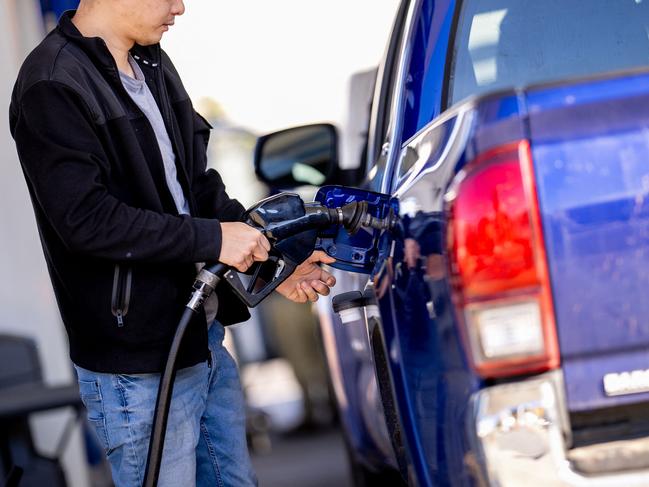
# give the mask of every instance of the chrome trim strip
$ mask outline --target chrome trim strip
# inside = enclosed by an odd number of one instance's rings
[[[391,102],[388,133],[386,142],[390,144],[388,158],[386,164],[386,173],[389,177],[383,179],[381,183],[381,193],[388,193],[392,182],[392,172],[401,147],[395,147],[394,142],[401,130],[403,125],[403,109],[405,98],[404,87],[412,52],[413,42],[412,36],[417,15],[416,15],[423,0],[415,0],[410,3],[405,23],[405,28],[402,37],[398,57],[398,68],[393,92],[399,96],[393,96]]]

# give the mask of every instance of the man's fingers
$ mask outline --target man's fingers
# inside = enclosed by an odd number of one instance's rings
[[[328,272],[324,270],[321,270],[320,281],[324,282],[327,286],[332,287],[336,284],[336,280],[334,276]]]
[[[329,295],[330,291],[330,289],[328,285],[321,281],[319,281],[313,280],[315,281],[311,281],[311,287],[319,294],[325,296]]]
[[[268,253],[271,249],[271,246],[267,238],[262,234],[260,236],[260,244]]]
[[[304,292],[308,298],[309,301],[314,302],[318,300],[318,295],[316,291],[312,288],[310,284],[306,282],[302,282],[301,284],[301,288]]]
[[[257,246],[253,251],[252,255],[252,259],[258,261],[262,262],[267,260],[269,255],[267,250],[263,247],[261,246]]]
[[[249,267],[244,264],[240,264],[235,267],[239,272],[245,272],[248,268]]]
[[[270,249],[270,244],[264,235],[258,232],[257,231],[258,236],[253,245],[251,251],[252,258],[256,261],[263,261],[267,260],[269,255],[268,253]]]
[[[300,287],[301,286],[296,286],[295,293],[296,291],[296,298],[293,300],[298,303],[304,303],[308,301],[308,298],[306,294]]]
[[[336,259],[327,255],[324,251],[319,251],[319,250],[313,252],[309,259],[310,262],[319,262],[327,264],[335,263]]]
[[[221,228],[222,236],[220,254],[219,260],[222,262],[235,268],[243,273],[254,261],[264,261],[268,259],[268,253],[270,249],[270,244],[264,235],[257,230],[241,222],[221,222]]]
[[[237,265],[235,266],[238,271],[241,272],[245,272],[251,267],[254,262],[254,259],[250,256],[246,257],[244,257],[241,262]]]

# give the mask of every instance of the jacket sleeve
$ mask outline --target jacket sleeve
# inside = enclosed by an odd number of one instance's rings
[[[203,217],[212,218],[217,218],[222,221],[241,221],[245,212],[245,208],[235,199],[230,199],[226,192],[225,186],[219,173],[213,169],[209,169],[199,176],[195,184],[195,195],[199,210],[199,215]]]
[[[194,157],[199,163],[195,165],[199,173],[194,176],[193,192],[198,206],[199,216],[210,218],[216,218],[222,221],[242,221],[245,209],[236,199],[229,198],[224,183],[219,173],[213,169],[204,170],[207,165],[207,148],[210,134],[211,126],[201,115],[193,111],[195,136],[194,147]]]
[[[160,262],[194,262],[218,260],[221,244],[221,232],[219,220],[171,215],[129,206],[110,193],[106,183],[110,173],[110,166],[96,131],[92,112],[78,94],[66,85],[55,81],[39,81],[27,90],[14,108],[11,118],[12,132],[27,181],[32,191],[33,203],[37,205],[65,246],[72,252],[113,260]]]

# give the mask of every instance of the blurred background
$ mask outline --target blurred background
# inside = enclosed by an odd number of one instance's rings
[[[230,194],[247,206],[268,195],[268,189],[256,180],[252,166],[252,153],[257,136],[292,126],[323,121],[335,123],[341,136],[341,166],[352,167],[360,162],[360,126],[349,107],[369,103],[373,73],[381,57],[398,0],[249,0],[242,2],[210,0],[185,0],[187,10],[162,41],[177,68],[196,107],[214,126],[209,149],[210,165],[222,173]],[[8,127],[8,105],[16,73],[25,56],[55,24],[61,13],[79,3],[73,0],[0,0],[0,114],[0,211],[1,237],[0,268],[0,431],[0,485],[10,456],[32,451],[42,456],[42,468],[58,468],[57,457],[68,485],[78,487],[111,486],[104,463],[91,435],[85,428],[73,387],[74,375],[68,356],[66,337],[53,296],[27,192]],[[248,407],[248,432],[261,486],[298,486],[351,485],[343,441],[336,428],[336,411],[330,392],[315,314],[308,305],[293,305],[277,295],[254,310],[250,322],[229,328],[228,345],[239,361]],[[30,395],[15,394],[20,381],[31,383]],[[312,198],[313,188],[305,188],[305,197]]]

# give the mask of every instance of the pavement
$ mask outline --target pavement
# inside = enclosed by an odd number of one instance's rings
[[[353,487],[344,445],[339,429],[327,429],[314,432],[307,432],[295,433],[285,436],[275,436],[271,438],[271,445],[268,451],[264,453],[253,453],[252,460],[257,473],[260,487]]]

